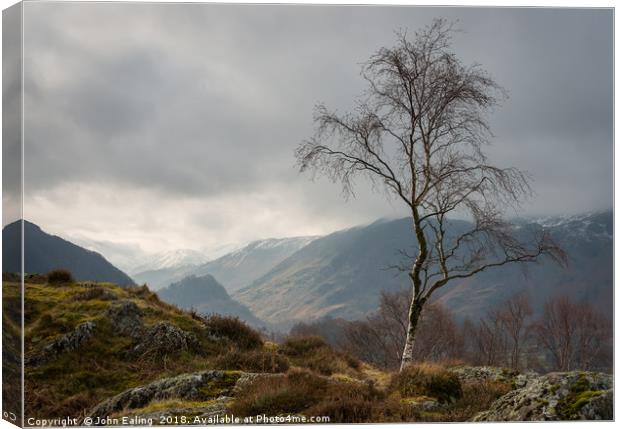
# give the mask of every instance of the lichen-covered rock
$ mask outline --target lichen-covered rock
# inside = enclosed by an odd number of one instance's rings
[[[209,419],[213,419],[217,416],[224,416],[227,412],[227,407],[232,400],[232,397],[221,396],[219,398],[209,401],[202,406],[186,407],[175,407],[145,412],[133,411],[128,415],[139,418],[141,421],[150,420],[156,425],[163,421],[166,422],[166,418],[171,417],[170,424],[177,423],[183,424],[202,425],[210,424]],[[185,423],[181,420],[174,417],[185,417]]]
[[[93,408],[88,417],[106,417],[117,413],[143,409],[153,402],[174,399],[178,399],[190,401],[208,401],[220,398],[222,403],[230,395],[238,380],[242,377],[242,373],[231,371],[220,371],[213,370],[181,375],[156,381],[147,385],[130,389],[104,401]],[[171,413],[174,410],[162,410],[154,414]],[[214,411],[209,403],[208,410],[202,410],[206,413]],[[141,413],[145,415],[149,413]]]
[[[31,365],[41,365],[54,359],[63,353],[75,350],[79,348],[93,336],[96,327],[96,323],[92,321],[88,321],[79,325],[72,331],[58,337],[45,346],[40,353],[27,359],[26,364]]]
[[[613,379],[611,375],[600,373],[574,371],[563,373],[551,373],[529,379],[525,385],[510,392],[495,401],[490,409],[477,415],[473,421],[535,421],[558,420],[613,420]]]
[[[401,401],[403,404],[410,408],[414,411],[421,412],[431,412],[440,410],[446,408],[446,404],[443,404],[434,398],[422,396],[421,397],[405,398]]]
[[[136,355],[145,356],[163,356],[189,350],[196,350],[199,343],[194,334],[183,330],[168,322],[160,322],[144,330],[142,338],[134,348],[133,351]]]
[[[137,338],[141,337],[143,333],[144,327],[142,320],[142,313],[139,307],[134,302],[126,300],[113,303],[106,311],[106,316],[110,321],[115,330],[121,335]]]
[[[540,375],[534,372],[520,373],[514,370],[503,368],[484,366],[473,367],[471,366],[458,366],[450,368],[450,371],[454,372],[462,383],[486,381],[495,382],[509,383],[515,388],[520,388],[526,385],[528,381],[539,376]]]

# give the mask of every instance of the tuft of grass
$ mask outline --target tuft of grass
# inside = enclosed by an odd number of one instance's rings
[[[428,415],[423,419],[427,421],[448,422],[461,422],[471,420],[476,414],[489,409],[492,403],[497,399],[512,390],[510,383],[502,382],[482,381],[480,382],[471,382],[463,385],[463,394],[461,398],[441,412]]]
[[[76,301],[87,301],[96,299],[103,301],[110,301],[118,299],[116,295],[112,292],[100,286],[96,285],[87,289],[72,296],[72,299]]]
[[[287,371],[290,366],[288,360],[283,356],[277,353],[277,351],[264,348],[255,350],[243,351],[235,349],[230,350],[214,359],[212,365],[214,369],[243,370],[251,372],[268,373],[282,373]]]
[[[454,402],[463,396],[462,386],[457,375],[438,364],[422,363],[424,364],[409,365],[400,372],[393,375],[390,383],[389,390],[399,392],[402,397],[425,396],[432,397],[443,403],[449,403]]]

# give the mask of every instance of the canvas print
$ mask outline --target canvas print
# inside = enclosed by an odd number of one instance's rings
[[[3,419],[19,426],[95,426],[559,421],[613,419],[613,9],[222,4],[218,3],[23,2],[3,11],[3,207],[2,256]]]

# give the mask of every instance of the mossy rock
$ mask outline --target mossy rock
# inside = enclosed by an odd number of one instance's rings
[[[129,389],[115,396],[104,401],[95,407],[90,413],[90,417],[103,417],[127,410],[147,409],[150,404],[167,400],[202,401],[207,401],[231,394],[242,373],[234,371],[204,371],[196,373],[184,374],[174,377],[158,380],[147,385]]]
[[[552,373],[531,379],[524,387],[509,392],[494,402],[489,410],[481,413],[474,417],[474,421],[537,421],[572,420],[613,420],[613,377],[608,374],[589,372],[576,372]]]

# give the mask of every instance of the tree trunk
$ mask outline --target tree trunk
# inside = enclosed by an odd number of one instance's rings
[[[415,338],[415,333],[425,300],[413,298],[411,304],[409,312],[408,322],[407,335],[403,352],[402,357],[400,371],[402,371],[405,367],[413,362],[413,354]]]

